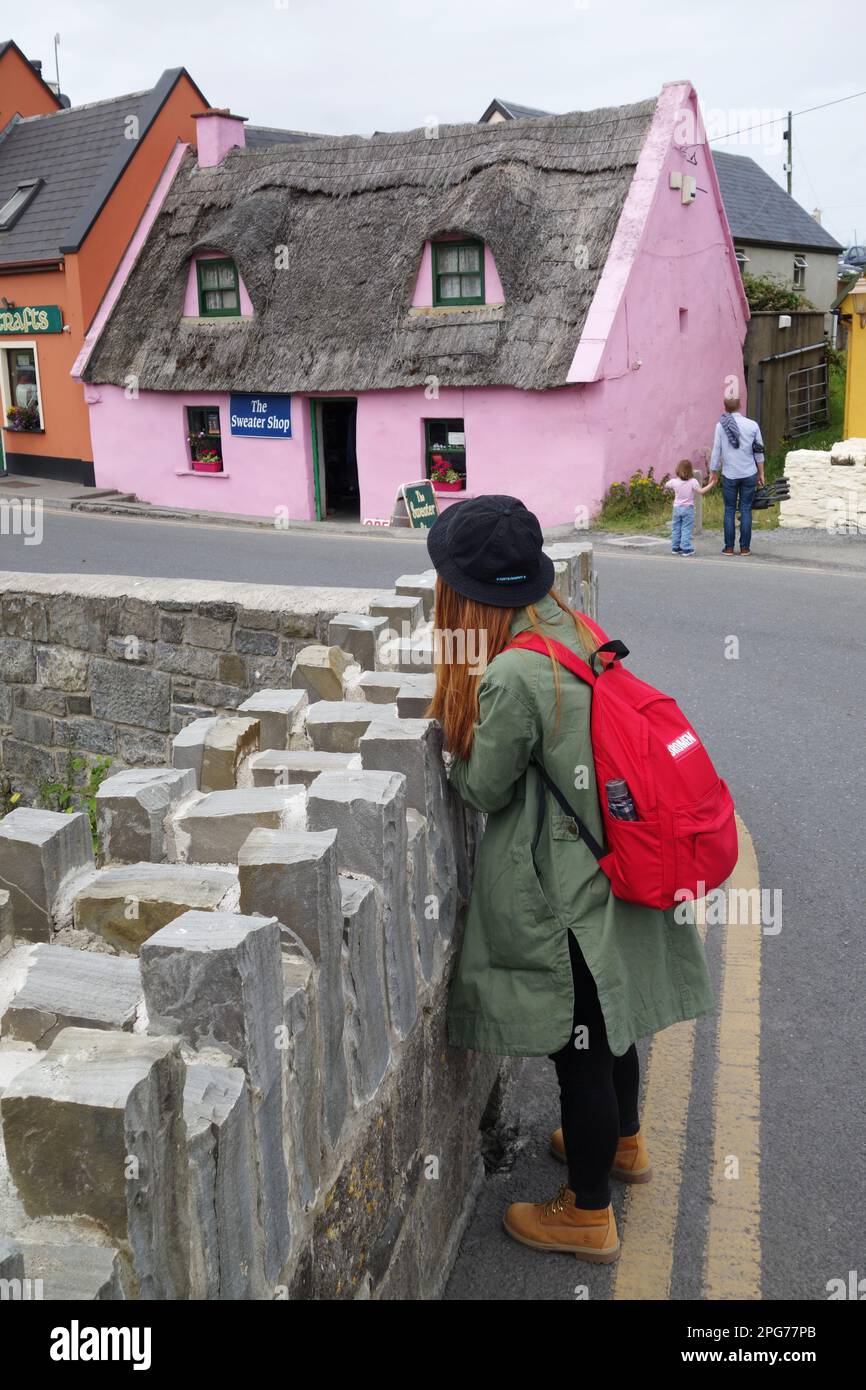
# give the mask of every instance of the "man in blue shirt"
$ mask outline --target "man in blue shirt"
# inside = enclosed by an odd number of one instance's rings
[[[753,504],[756,488],[764,486],[764,447],[758,423],[741,414],[739,397],[725,399],[725,414],[716,426],[713,448],[709,464],[711,489],[715,485],[721,472],[724,507],[724,555],[735,554],[735,524],[737,507],[740,512],[740,555],[750,555]]]

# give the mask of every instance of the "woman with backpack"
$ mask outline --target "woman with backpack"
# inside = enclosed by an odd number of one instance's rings
[[[440,720],[452,761],[450,782],[462,799],[488,817],[476,862],[464,937],[449,997],[448,1032],[450,1045],[500,1055],[549,1056],[554,1063],[560,1090],[562,1127],[551,1138],[553,1153],[567,1165],[568,1180],[550,1201],[509,1205],[503,1221],[508,1234],[525,1245],[607,1264],[620,1250],[609,1181],[647,1182],[652,1173],[638,1115],[639,1069],[635,1040],[675,1023],[714,1011],[703,946],[693,924],[675,922],[674,913],[617,898],[596,857],[605,841],[590,726],[593,689],[556,659],[574,653],[586,662],[605,640],[581,614],[571,612],[553,589],[554,563],[543,553],[540,523],[517,498],[496,495],[467,500],[442,512],[428,532],[428,551],[437,572],[435,624],[441,652],[483,652],[487,669],[474,670],[463,661],[436,661],[437,685],[430,713]],[[534,636],[542,640],[538,652],[504,648]],[[653,829],[648,822],[627,828],[639,841]],[[594,657],[594,670],[611,657]]]

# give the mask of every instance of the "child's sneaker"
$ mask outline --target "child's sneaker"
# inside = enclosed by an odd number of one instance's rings
[[[679,554],[683,553],[680,548],[672,548],[671,551],[672,554]]]
[[[693,556],[696,552],[693,550],[684,550],[680,552],[684,556]]]

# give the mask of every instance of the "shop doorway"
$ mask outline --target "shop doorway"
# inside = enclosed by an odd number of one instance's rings
[[[356,447],[357,398],[340,398],[311,399],[311,420],[317,520],[360,520],[360,496]]]

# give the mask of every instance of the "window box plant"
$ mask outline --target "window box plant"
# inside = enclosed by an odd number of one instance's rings
[[[9,406],[7,410],[7,427],[14,431],[29,431],[41,429],[38,406],[35,402],[25,406]]]
[[[461,474],[449,464],[441,454],[433,453],[431,457],[430,468],[430,479],[433,485],[434,491],[458,491],[464,489],[464,480]]]

